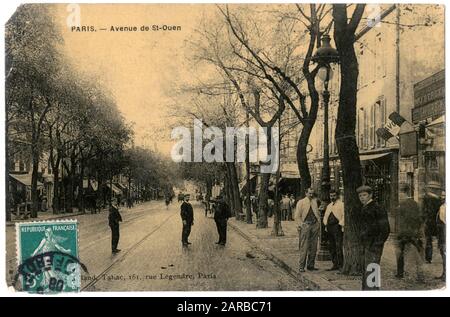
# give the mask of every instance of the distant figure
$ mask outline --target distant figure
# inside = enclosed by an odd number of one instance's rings
[[[368,271],[368,265],[380,264],[381,258],[383,252],[384,244],[388,237],[390,232],[388,217],[387,213],[384,207],[373,200],[372,188],[368,186],[360,186],[357,191],[361,204],[362,202],[361,213],[361,220],[362,224],[360,241],[362,241],[363,251],[363,267],[362,290],[378,290],[380,286],[376,285],[372,286],[368,285],[368,276],[371,271]]]
[[[275,204],[273,199],[270,196],[267,200],[267,217],[272,217],[274,212],[274,204]]]
[[[307,262],[307,269],[311,271],[317,270],[315,267],[315,261],[317,250],[318,239],[320,230],[320,218],[317,199],[314,196],[314,189],[309,187],[306,191],[306,197],[303,199],[298,201],[294,218],[297,224],[297,229],[299,233],[299,247],[300,251],[299,268],[299,272],[305,272],[305,265]]]
[[[209,193],[207,193],[204,200],[203,199],[203,203],[205,207],[205,217],[209,216],[208,215],[209,210],[210,212],[210,204],[209,206],[210,195],[207,194]]]
[[[182,244],[185,248],[186,247],[191,244],[188,240],[191,231],[191,227],[194,223],[194,218],[192,205],[189,202],[190,198],[190,194],[186,194],[185,196],[184,194],[184,200],[182,204],[181,205],[181,213],[180,213],[183,225],[182,230]]]
[[[432,244],[433,240],[433,236],[437,235],[436,217],[438,213],[439,209],[441,205],[441,199],[440,197],[442,189],[439,183],[434,181],[430,181],[426,186],[426,193],[423,199],[422,209],[425,219],[425,236],[426,240],[425,253],[425,259],[427,263],[431,263],[432,259],[433,252],[433,248]]]
[[[288,216],[288,220],[292,221],[294,220],[293,216],[296,205],[296,203],[295,198],[293,194],[292,193],[289,197],[290,201],[290,214]]]
[[[167,210],[170,203],[170,199],[169,195],[165,195],[165,200],[166,210]]]
[[[280,202],[281,210],[281,220],[287,220],[290,218],[292,218],[291,209],[291,202],[288,196],[289,195],[283,195],[283,196]]]
[[[112,254],[115,254],[121,251],[121,250],[117,248],[119,241],[120,236],[119,223],[122,222],[122,218],[119,211],[119,205],[113,206],[112,203],[109,209],[109,214],[108,218],[109,222],[109,225],[111,229],[112,237],[111,242],[112,250]]]
[[[258,196],[257,198],[255,194],[253,194],[250,199],[251,199],[252,210],[258,220],[259,217],[258,210]]]
[[[397,271],[396,278],[404,278],[404,254],[407,247],[410,246],[414,247],[414,251],[417,273],[417,280],[423,280],[422,271],[422,259],[424,247],[421,235],[423,223],[423,215],[416,201],[408,196],[410,188],[408,184],[401,184],[399,192],[399,197],[400,201],[397,210],[397,217],[399,226],[396,236],[396,241]]]
[[[329,248],[331,255],[333,264],[332,268],[328,269],[329,271],[338,270],[342,268],[343,264],[343,245],[344,211],[344,205],[339,196],[339,191],[332,189],[330,192],[330,198],[331,202],[327,205],[323,220],[323,222],[325,229],[328,233],[329,241]]]
[[[445,200],[445,191],[443,191],[441,195],[441,199],[442,203],[439,210],[436,221],[437,221],[438,241],[438,246],[442,257],[443,265],[443,270],[442,274],[438,278],[442,280],[442,281],[446,281],[446,227],[446,223]]]
[[[230,219],[231,215],[231,211],[228,205],[225,201],[221,195],[219,197],[218,195],[218,200],[216,208],[214,215],[214,219],[216,223],[218,233],[219,237],[219,241],[215,243],[220,245],[225,246],[226,242],[227,230],[227,222],[229,217]]]

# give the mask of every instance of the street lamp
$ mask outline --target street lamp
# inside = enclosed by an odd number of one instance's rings
[[[324,87],[322,94],[324,113],[324,140],[322,173],[320,190],[321,198],[321,219],[323,220],[325,209],[329,202],[330,180],[329,151],[329,138],[328,109],[330,97],[330,93],[328,89],[328,85],[333,75],[333,72],[330,64],[339,63],[339,52],[330,45],[330,35],[324,34],[321,39],[322,43],[320,48],[318,48],[311,60],[318,65],[319,69],[317,75],[323,83]],[[320,242],[320,248],[318,256],[318,260],[329,260],[329,253],[327,249],[327,243],[323,226],[322,227]]]

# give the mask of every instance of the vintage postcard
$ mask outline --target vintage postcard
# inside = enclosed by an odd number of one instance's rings
[[[213,291],[442,290],[446,288],[445,135],[445,9],[443,4],[338,4],[334,3],[150,4],[47,4],[20,4],[5,25],[5,168],[6,278],[10,291],[44,294],[91,292]]]

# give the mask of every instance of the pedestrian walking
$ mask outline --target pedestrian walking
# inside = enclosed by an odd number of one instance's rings
[[[119,205],[113,206],[112,203],[109,209],[109,214],[108,219],[109,221],[109,225],[111,229],[112,237],[111,239],[112,253],[115,254],[121,251],[121,250],[117,248],[119,242],[120,234],[119,223],[122,222],[122,218],[119,211]]]
[[[426,241],[425,252],[425,259],[427,263],[432,263],[433,247],[433,236],[437,235],[436,217],[438,213],[439,209],[441,205],[441,201],[440,197],[442,189],[439,183],[434,181],[429,181],[426,186],[426,192],[424,196],[423,201],[422,208],[425,219],[425,237]]]
[[[438,245],[442,259],[443,269],[442,274],[438,278],[445,282],[446,278],[446,224],[445,201],[445,191],[443,191],[441,195],[441,199],[442,203],[439,210],[437,217],[437,223],[438,241]]]
[[[183,225],[182,230],[182,244],[185,248],[186,247],[191,244],[188,240],[191,230],[192,225],[193,227],[194,221],[193,208],[191,204],[189,202],[190,198],[190,194],[186,194],[183,199],[183,203],[181,205],[180,210],[181,208],[181,213],[180,213]]]
[[[399,190],[399,199],[400,201],[396,211],[398,222],[398,228],[395,240],[397,265],[397,271],[396,278],[404,278],[404,255],[407,248],[411,247],[414,253],[417,275],[417,279],[422,282],[423,278],[422,265],[423,260],[422,260],[424,248],[422,239],[423,217],[422,213],[416,201],[409,197],[410,188],[408,184],[401,184]]]
[[[361,216],[361,232],[360,241],[362,241],[363,270],[362,287],[363,290],[379,290],[379,283],[368,283],[369,274],[374,270],[372,268],[373,264],[380,264],[382,254],[385,242],[389,236],[390,230],[387,212],[384,207],[373,200],[372,188],[365,185],[356,189],[360,200],[362,204],[360,216]]]
[[[326,208],[325,214],[324,215],[323,222],[325,229],[328,233],[329,243],[329,249],[331,256],[333,265],[328,271],[338,270],[342,268],[343,264],[343,242],[344,220],[344,205],[340,198],[339,191],[332,189],[330,192],[330,199],[331,201]]]
[[[318,239],[320,230],[320,218],[317,200],[314,196],[314,189],[310,188],[306,190],[306,197],[298,202],[297,204],[294,218],[296,222],[299,235],[299,247],[300,251],[299,268],[300,273],[305,271],[305,265],[307,262],[307,269],[312,271],[317,270],[315,267],[315,261],[317,250]]]
[[[288,220],[289,216],[290,213],[291,215],[291,202],[288,196],[289,195],[283,195],[283,196],[280,202],[281,212],[281,220]]]
[[[214,219],[216,224],[219,237],[219,241],[215,243],[220,245],[225,246],[226,242],[227,230],[227,222],[228,220],[231,216],[231,211],[229,206],[225,201],[222,196],[219,196],[216,208],[214,215]]]

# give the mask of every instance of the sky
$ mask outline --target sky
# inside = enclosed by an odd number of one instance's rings
[[[184,59],[186,43],[194,31],[197,23],[205,11],[212,12],[215,8],[210,5],[199,5],[185,4],[181,5],[135,4],[80,4],[80,26],[92,26],[97,32],[73,32],[67,24],[67,20],[71,21],[75,10],[67,4],[56,5],[55,21],[60,28],[64,41],[64,52],[76,69],[99,80],[114,95],[119,109],[128,122],[134,122],[135,138],[136,145],[144,145],[157,148],[161,152],[168,155],[171,148],[169,123],[171,114],[167,107],[171,101],[168,95],[173,79],[186,78],[192,74]],[[110,27],[132,27],[151,26],[153,25],[181,26],[181,31],[165,31],[111,32]]]

